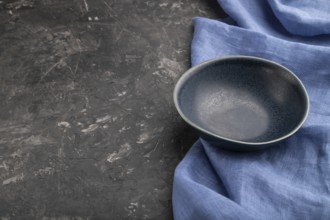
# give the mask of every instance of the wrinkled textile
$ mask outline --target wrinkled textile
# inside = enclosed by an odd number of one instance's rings
[[[330,8],[328,1],[250,0],[219,0],[220,4],[236,25],[231,25],[221,21],[202,18],[194,18],[195,31],[192,46],[192,66],[210,59],[230,55],[245,55],[261,57],[280,63],[293,71],[303,82],[309,94],[310,100],[310,112],[307,120],[301,129],[293,136],[277,146],[262,151],[241,153],[228,151],[215,147],[200,139],[194,144],[176,169],[175,173],[173,191],[173,211],[175,220],[187,219],[191,220],[218,219],[287,219],[330,219],[330,42],[329,28],[330,18]]]

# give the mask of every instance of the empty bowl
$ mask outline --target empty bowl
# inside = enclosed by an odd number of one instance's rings
[[[226,149],[244,151],[262,149],[275,144],[291,136],[300,128],[307,117],[309,108],[309,101],[307,92],[302,83],[295,74],[283,66],[274,62],[256,57],[240,56],[232,56],[211,60],[196,66],[184,73],[175,86],[174,95],[175,105],[180,115],[186,122],[199,131],[200,136],[212,144]]]

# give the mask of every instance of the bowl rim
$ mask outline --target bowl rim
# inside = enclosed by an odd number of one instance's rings
[[[219,139],[238,144],[248,145],[252,146],[263,145],[267,145],[275,143],[285,139],[291,136],[298,131],[303,124],[307,119],[310,107],[309,97],[306,89],[304,85],[300,79],[290,70],[284,66],[276,62],[266,59],[258,57],[252,56],[237,55],[233,56],[225,56],[212,59],[208,60],[197,65],[189,69],[180,77],[175,86],[173,94],[174,103],[176,108],[180,115],[189,125],[193,127],[199,131],[211,136],[211,137]],[[254,142],[242,141],[229,138],[222,136],[207,130],[201,127],[195,123],[188,119],[182,111],[179,104],[179,93],[181,89],[187,80],[194,75],[199,73],[200,70],[215,63],[224,61],[229,60],[234,60],[236,59],[255,60],[274,65],[283,69],[293,76],[302,90],[304,98],[307,104],[305,109],[304,114],[298,125],[287,134],[282,136],[278,138],[267,141],[259,142]]]

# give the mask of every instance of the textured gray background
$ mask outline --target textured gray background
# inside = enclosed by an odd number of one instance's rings
[[[172,100],[172,93],[175,82],[190,65],[190,53],[189,48],[193,32],[192,18],[196,16],[215,18],[224,16],[215,0],[129,0],[18,0],[14,1],[0,1],[0,207],[0,220],[17,219],[66,219],[172,219],[171,198],[173,174],[174,169],[197,137],[183,122],[175,111]]]

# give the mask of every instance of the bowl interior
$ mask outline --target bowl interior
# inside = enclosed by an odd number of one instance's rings
[[[178,107],[187,120],[194,126],[198,128],[206,131],[218,137],[222,137],[231,140],[256,143],[275,140],[288,134],[300,126],[307,113],[308,105],[308,98],[303,86],[297,78],[288,70],[277,64],[258,59],[235,58],[237,59],[227,59],[205,65],[187,72],[180,80],[178,87],[177,97]]]

